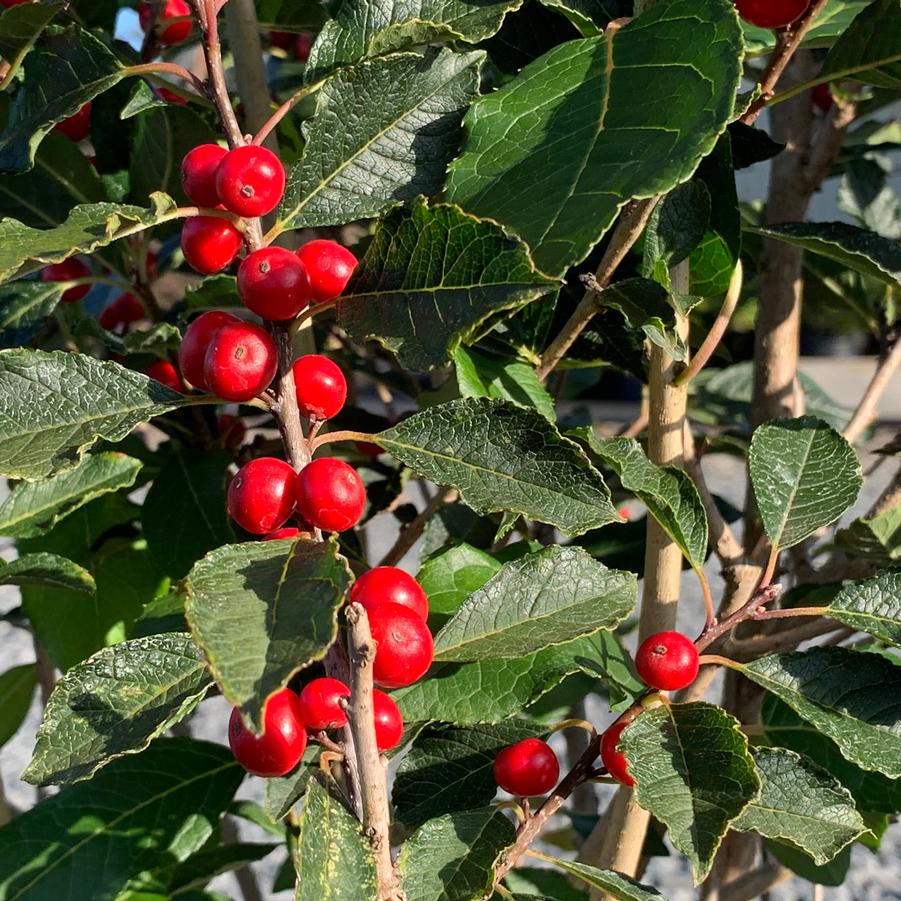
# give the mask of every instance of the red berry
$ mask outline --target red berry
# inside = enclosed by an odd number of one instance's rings
[[[345,462],[336,458],[325,457],[314,460],[299,473],[296,486],[298,510],[305,520],[315,527],[328,531],[345,531],[357,523],[362,516],[366,501],[365,488],[357,472]]]
[[[338,679],[326,677],[314,679],[304,687],[300,695],[300,710],[302,720],[308,729],[316,732],[342,728],[348,721],[346,713],[340,703],[340,698],[349,698],[351,693],[349,688]]]
[[[373,664],[373,676],[376,684],[386,688],[399,688],[413,683],[423,676],[432,663],[434,652],[432,635],[423,619],[409,609],[393,603],[381,603],[367,610],[372,637],[378,643]]]
[[[274,530],[263,537],[263,540],[274,540],[293,539],[299,537],[301,533],[300,529],[293,527],[285,527]]]
[[[229,723],[229,745],[236,759],[247,771],[256,775],[271,777],[285,775],[296,767],[304,753],[307,743],[307,735],[300,716],[299,699],[290,689],[285,688],[270,696],[265,705],[263,719],[263,734],[257,737],[244,725],[238,708],[233,709]]]
[[[628,724],[627,722],[620,720],[610,726],[602,736],[600,748],[601,759],[609,774],[618,781],[627,786],[634,786],[634,780],[627,771],[627,762],[625,756],[618,750],[618,746],[621,734]]]
[[[762,28],[775,29],[784,27],[792,23],[804,13],[810,4],[810,0],[735,0],[735,4],[739,14],[745,21]]]
[[[182,230],[181,245],[186,261],[197,271],[202,274],[215,274],[231,264],[240,250],[242,243],[242,234],[234,224],[225,218],[209,216],[196,216],[186,220]]]
[[[396,703],[386,693],[374,688],[373,695],[373,701],[376,741],[378,750],[384,752],[397,746],[400,742],[403,735],[404,724],[401,713]]]
[[[198,206],[216,208],[220,202],[216,187],[216,172],[220,162],[229,152],[218,144],[203,144],[193,148],[184,157],[181,168],[181,182],[183,190],[189,199]]]
[[[690,639],[680,633],[672,631],[664,631],[651,636],[642,643],[636,654],[636,669],[641,678],[652,688],[669,691],[681,689],[691,684],[696,678],[699,668],[699,655],[696,647]]]
[[[157,87],[155,91],[158,97],[165,102],[176,105],[187,105],[188,99],[172,90],[165,87]]]
[[[253,312],[265,319],[282,321],[292,319],[310,302],[311,294],[309,278],[305,268],[294,253],[284,248],[270,246],[253,252],[242,261],[238,269],[237,280],[238,293],[245,305]]]
[[[207,348],[204,360],[204,379],[209,391],[216,396],[232,402],[245,402],[258,396],[270,385],[277,371],[277,350],[274,340],[262,327],[253,323],[238,321],[223,326],[215,332]]]
[[[169,25],[165,25],[166,20],[187,16],[190,17],[191,11],[185,0],[166,0],[158,20],[158,26],[164,26],[158,29],[158,38],[160,43],[169,46],[182,42],[191,34],[192,24],[190,18],[184,21],[174,22]],[[149,0],[143,0],[139,7],[139,20],[141,28],[146,32],[150,25],[152,10],[152,6]]]
[[[277,155],[263,146],[248,145],[231,149],[217,168],[216,185],[221,203],[232,212],[244,217],[256,217],[268,214],[278,205],[284,191],[286,178],[284,168]]]
[[[412,576],[397,567],[389,566],[379,566],[362,574],[353,585],[349,597],[350,602],[360,603],[368,611],[377,604],[385,602],[396,604],[408,608],[424,621],[428,618],[428,599],[422,588]]]
[[[105,329],[112,331],[120,327],[124,327],[145,317],[145,309],[137,297],[129,293],[123,293],[113,300],[101,313],[98,320],[100,325]]]
[[[91,103],[87,102],[72,116],[62,121],[55,124],[54,128],[59,131],[72,141],[77,143],[87,138],[90,132],[91,110]]]
[[[834,103],[834,99],[831,91],[829,83],[824,82],[817,85],[812,89],[811,95],[812,103],[824,113],[828,113]]]
[[[297,255],[304,264],[308,272],[314,299],[318,302],[328,301],[341,295],[349,280],[357,264],[357,259],[351,252],[336,242],[318,238],[305,244],[296,251]]]
[[[193,386],[204,391],[208,390],[203,370],[206,351],[215,333],[225,325],[240,322],[238,318],[226,312],[220,311],[210,311],[202,314],[190,323],[184,335],[178,354],[179,367],[185,379]]]
[[[294,47],[294,54],[297,60],[303,62],[307,62],[313,42],[313,36],[308,33],[301,33],[297,35]]]
[[[159,270],[158,259],[154,251],[148,250],[145,257],[145,265],[147,276],[151,279],[156,279]]]
[[[269,457],[262,457],[252,460],[240,469],[230,483],[227,494],[227,509],[229,514],[244,530],[253,534],[264,535],[281,527],[294,511],[294,499],[292,491],[295,473],[292,467],[284,461]]]
[[[528,797],[546,794],[556,785],[559,777],[559,764],[556,756],[547,743],[537,738],[527,738],[500,751],[496,757],[493,766],[494,779],[502,789],[516,796]]]
[[[41,280],[49,282],[67,281],[89,277],[92,272],[85,263],[76,257],[71,257],[61,262],[44,267],[41,273]],[[92,287],[88,283],[67,289],[62,295],[61,300],[65,302],[75,302],[85,297]]]
[[[301,414],[307,417],[314,417],[321,420],[327,420],[338,414],[345,403],[347,394],[347,384],[343,372],[333,361],[323,355],[310,354],[298,358],[293,365],[293,373],[295,382],[297,399]]]
[[[270,42],[273,46],[286,51],[290,49],[294,43],[296,35],[292,32],[276,31],[274,30],[269,32],[269,36]]]
[[[235,450],[242,445],[246,436],[246,429],[242,420],[238,417],[228,414],[223,414],[218,417],[217,423],[220,441],[225,449]]]
[[[178,373],[174,366],[168,361],[160,360],[153,363],[143,370],[144,374],[168,387],[173,391],[181,393],[183,389]]]

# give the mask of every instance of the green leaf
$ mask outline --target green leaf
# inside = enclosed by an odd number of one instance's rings
[[[797,544],[834,521],[856,501],[862,482],[860,462],[854,450],[840,434],[823,421],[810,417],[772,421],[757,428],[752,438],[748,459],[749,473],[765,531],[774,546],[784,549]]]
[[[612,629],[628,615],[634,607],[637,585],[634,574],[605,568],[581,548],[552,546],[506,564],[467,599],[435,638],[435,660],[440,661],[460,661],[514,658],[606,629]]]
[[[711,197],[704,183],[699,181],[690,181],[677,186],[658,203],[651,215],[646,228],[642,274],[647,278],[653,278],[660,263],[667,269],[686,259],[703,238],[709,222],[711,213]]]
[[[851,558],[857,557],[877,564],[886,565],[896,561],[901,555],[901,508],[890,508],[870,518],[862,517],[854,520],[847,528],[838,530],[835,536],[835,543]]]
[[[117,452],[103,452],[85,456],[76,467],[40,482],[22,482],[14,486],[8,495],[0,503],[0,535],[18,538],[28,538],[44,534],[58,522],[93,499],[103,494],[132,486],[141,468],[140,461]]]
[[[246,843],[235,842],[206,847],[179,864],[154,872],[154,877],[163,879],[169,890],[169,898],[175,897],[182,901],[200,901],[193,892],[187,891],[193,887],[198,889],[202,888],[217,875],[237,869],[260,860],[282,845],[271,843]]]
[[[901,4],[896,0],[875,0],[862,10],[832,48],[824,61],[820,76],[823,81],[841,81],[852,75],[853,80],[896,91],[901,89]]]
[[[818,885],[839,886],[844,882],[850,868],[852,847],[848,847],[829,863],[819,868],[808,855],[790,845],[766,839],[763,846],[777,861],[790,869],[803,880]]]
[[[566,42],[528,66],[506,86],[474,103],[464,122],[469,134],[462,156],[450,167],[448,198],[477,215],[492,218],[514,229],[532,248],[538,267],[552,275],[560,275],[583,258],[612,224],[621,206],[632,198],[651,197],[687,180],[733,116],[734,98],[741,74],[742,41],[734,6],[725,0],[675,0],[654,6],[623,28],[598,37]]]
[[[142,754],[117,760],[88,783],[67,787],[16,818],[0,831],[0,899],[14,901],[113,901],[132,878],[145,871],[195,852],[198,836],[202,844],[231,800],[244,774],[226,747],[184,739],[161,739]],[[193,836],[189,843],[183,839],[190,826]]]
[[[317,773],[319,757],[321,749],[310,741],[300,764],[290,773],[281,777],[266,778],[264,786],[264,810],[273,820],[281,820],[305,793],[310,782]]]
[[[865,769],[874,770],[892,778],[901,777],[901,666],[897,666],[881,655],[861,653],[838,647],[815,647],[806,651],[770,656],[740,666],[740,671],[754,682],[781,699],[825,736],[836,743],[845,757]]]
[[[415,201],[410,209],[394,212],[380,223],[370,246],[348,286],[337,311],[339,324],[360,340],[374,339],[396,354],[405,368],[426,369],[445,364],[461,342],[473,338],[489,316],[498,312],[518,309],[553,289],[555,282],[535,270],[525,245],[495,223],[477,219],[450,205],[436,204],[430,207],[424,198]]]
[[[404,844],[399,861],[401,869],[405,874],[404,887],[409,901],[470,901],[485,894],[493,883],[495,863],[503,850],[515,841],[515,831],[511,822],[497,809],[484,808],[453,813],[431,820],[418,829]]]
[[[49,553],[25,554],[12,562],[0,565],[0,585],[23,585],[36,584],[49,587],[64,588],[92,595],[96,588],[94,579],[90,572],[67,558]]]
[[[157,323],[145,330],[131,331],[123,336],[122,341],[124,351],[129,354],[151,353],[167,358],[170,351],[177,351],[181,342],[181,332],[177,327],[169,323]]]
[[[508,511],[550,524],[573,536],[619,519],[603,479],[577,445],[562,436],[541,414],[501,400],[472,398],[442,404],[415,415],[378,435],[377,443],[416,472],[437,484],[456,486],[464,503],[479,513]]]
[[[762,748],[755,752],[755,762],[762,784],[760,796],[751,802],[731,828],[741,832],[754,831],[768,838],[785,841],[796,846],[810,855],[819,866],[834,858],[847,845],[866,831],[867,827],[854,805],[853,797],[833,777],[792,751]]]
[[[142,525],[151,555],[164,572],[173,578],[180,578],[186,575],[196,561],[209,551],[235,540],[226,509],[226,472],[233,458],[231,453],[190,450],[174,452],[151,486],[142,509]]]
[[[684,471],[671,467],[661,467],[651,463],[637,440],[617,437],[600,440],[591,428],[578,430],[578,435],[589,443],[591,450],[603,459],[619,476],[624,489],[633,493],[644,503],[663,529],[679,547],[691,566],[697,569],[702,566],[707,555],[708,533],[707,517],[694,483]]]
[[[663,706],[641,713],[623,732],[620,747],[629,763],[629,771],[636,781],[635,796],[638,803],[667,826],[669,836],[675,847],[688,857],[696,884],[709,874],[718,847],[731,823],[758,794],[760,785],[745,735],[741,731],[739,722],[724,710],[706,702]]]
[[[65,290],[64,286],[57,282],[23,281],[0,286],[0,349],[14,348],[26,344],[38,333],[47,318],[57,306]]]
[[[373,854],[356,818],[317,781],[313,779],[310,783],[300,821],[300,833],[298,853],[295,859],[299,862],[296,901],[356,901],[363,898],[374,898],[379,894]]]
[[[874,232],[841,222],[822,223],[788,223],[763,227],[745,226],[746,230],[756,234],[778,240],[825,257],[853,270],[896,288],[901,282],[901,246],[898,241],[883,237]]]
[[[895,647],[901,647],[901,569],[881,570],[866,581],[848,583],[824,611],[825,615],[855,629],[866,632]]]
[[[470,594],[480,587],[501,568],[502,563],[486,552],[464,543],[452,546],[427,559],[420,568],[417,579],[429,599],[429,625],[433,628],[444,624]]]
[[[621,0],[540,0],[544,5],[561,13],[575,26],[583,37],[589,37],[600,34],[613,19],[631,15],[631,6]]]
[[[37,682],[36,666],[32,663],[15,666],[0,675],[0,748],[18,731],[28,712]]]
[[[328,80],[317,94],[316,112],[304,125],[306,139],[303,154],[292,170],[279,211],[280,226],[287,229],[338,224],[378,216],[401,203],[422,195],[437,194],[444,182],[448,164],[460,148],[462,116],[477,93],[483,52],[457,53],[442,49],[432,56],[406,54],[365,62],[340,72]]]
[[[43,2],[22,4],[6,9],[0,17],[0,57],[9,66],[0,82],[0,88],[8,85],[17,72],[24,58],[42,32],[57,14],[67,6],[64,2]]]
[[[89,778],[111,761],[124,755],[138,753],[194,709],[212,684],[201,654],[188,637],[180,634],[168,634],[132,640],[103,649],[87,660],[69,669],[56,685],[47,705],[31,761],[22,778],[33,784],[70,783]]]
[[[295,672],[324,656],[327,648],[337,635],[337,614],[350,580],[349,568],[337,549],[337,542],[294,541],[235,543],[213,551],[195,565],[186,582],[187,594],[186,615],[194,637],[206,656],[215,679],[229,702],[240,707],[247,722],[259,728],[264,700],[285,685]]]
[[[496,725],[465,728],[432,726],[425,729],[419,734],[398,769],[392,793],[397,818],[406,825],[414,827],[441,815],[472,809],[474,805],[488,805],[498,791],[492,768],[495,757],[503,748],[536,734],[536,728],[529,723],[509,722]]]
[[[85,103],[113,86],[127,74],[127,70],[99,39],[75,26],[63,28],[52,26],[45,31],[38,44],[25,60],[22,85],[15,95],[9,123],[0,137],[0,173],[13,174],[26,171],[33,166],[36,149],[54,124],[75,114]]]
[[[815,18],[801,45],[805,48],[821,47],[831,47],[835,41],[850,25],[854,18],[872,0],[827,0],[825,6]],[[745,43],[750,54],[758,55],[772,51],[776,47],[777,32],[772,29],[761,28],[742,22],[745,35]]]
[[[604,896],[619,901],[649,901],[656,898],[665,900],[663,895],[654,888],[640,883],[616,871],[601,869],[573,861],[542,856],[543,859],[568,873],[590,886],[601,890]]]
[[[109,361],[102,361],[76,353],[10,350],[0,352],[0,473],[8,477],[39,480],[77,465],[84,452],[100,439],[120,441],[139,424],[155,416],[191,403],[191,399],[176,393],[144,375]]]

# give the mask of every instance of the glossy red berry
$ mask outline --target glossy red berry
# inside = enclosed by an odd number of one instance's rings
[[[609,774],[618,781],[627,786],[634,786],[634,780],[627,770],[627,762],[625,756],[618,750],[618,746],[621,734],[628,724],[627,722],[620,720],[610,726],[602,736],[600,748],[601,759]]]
[[[307,522],[313,526],[326,531],[342,532],[359,522],[365,508],[366,498],[365,488],[357,472],[345,462],[336,458],[326,457],[314,460],[299,473],[296,486],[298,510]]]
[[[635,660],[637,673],[650,687],[668,691],[679,690],[691,684],[696,678],[699,668],[699,655],[696,647],[690,639],[680,633],[673,631],[665,631],[651,636],[643,642],[637,651]]]
[[[87,102],[72,116],[62,121],[55,124],[54,128],[59,131],[72,141],[77,143],[87,138],[90,132],[91,110],[91,103]]]
[[[45,267],[41,272],[41,280],[49,282],[67,281],[89,277],[92,272],[85,263],[76,257],[71,257],[61,262]],[[62,295],[61,300],[65,302],[75,302],[85,297],[92,287],[88,283],[67,289]]]
[[[385,602],[397,604],[411,610],[425,622],[428,617],[428,598],[418,582],[410,575],[397,567],[389,566],[379,566],[362,574],[352,586],[349,597],[350,602],[360,603],[368,611],[376,605]]]
[[[216,186],[221,203],[232,212],[244,217],[256,217],[266,215],[277,206],[284,192],[286,178],[284,168],[278,157],[266,147],[247,145],[230,150],[217,169]]]
[[[546,794],[555,786],[559,778],[559,763],[556,756],[547,743],[532,736],[505,748],[498,753],[493,764],[493,772],[495,780],[500,788],[516,796],[527,797]]]
[[[207,349],[214,335],[223,325],[241,322],[238,318],[224,311],[209,311],[194,319],[186,330],[179,349],[178,358],[179,367],[185,379],[192,385],[201,390],[208,390],[204,374],[204,360]]]
[[[344,727],[348,721],[346,713],[340,702],[342,698],[349,698],[351,693],[347,685],[335,678],[324,677],[315,679],[304,687],[300,695],[300,706],[301,718],[308,729],[313,732],[326,731]]]
[[[246,306],[262,318],[280,321],[292,319],[309,304],[311,297],[310,281],[305,268],[295,254],[284,248],[271,246],[254,251],[243,260],[238,268],[237,285],[239,295]]]
[[[294,47],[294,56],[301,62],[307,62],[313,42],[313,36],[308,33],[301,33],[297,35]]]
[[[144,374],[157,381],[174,391],[181,393],[183,389],[178,373],[174,366],[168,361],[160,360],[153,363],[143,370]]]
[[[425,674],[433,660],[434,650],[432,635],[423,619],[408,608],[392,603],[381,603],[367,610],[371,634],[377,645],[373,666],[373,676],[376,684],[389,689],[410,685]]]
[[[230,483],[227,494],[227,509],[229,514],[245,531],[259,535],[265,535],[281,527],[294,511],[294,499],[292,491],[295,474],[293,468],[284,461],[269,457],[261,457],[250,461],[241,468]]]
[[[396,703],[386,693],[374,688],[373,695],[373,701],[376,743],[378,750],[383,752],[392,749],[398,745],[402,739],[404,726],[402,715]]]
[[[253,323],[239,321],[226,324],[216,331],[208,345],[204,359],[203,377],[209,392],[223,399],[234,402],[245,402],[258,396],[270,385],[277,371],[277,350],[274,340],[262,327]]]
[[[829,84],[824,82],[817,85],[812,89],[811,96],[812,103],[824,113],[828,113],[834,103],[834,99]]]
[[[357,264],[357,259],[351,252],[336,242],[318,238],[305,244],[297,250],[297,255],[304,264],[308,272],[314,298],[318,302],[328,301],[341,295],[349,280]]]
[[[112,331],[128,325],[145,317],[145,309],[137,297],[129,293],[123,293],[113,300],[101,313],[98,320],[102,328]]]
[[[191,34],[192,24],[190,18],[183,21],[166,24],[167,20],[183,17],[190,17],[191,11],[185,0],[166,0],[159,17],[158,39],[163,45],[170,46],[182,42]],[[143,0],[139,7],[139,17],[140,27],[146,32],[150,25],[152,14],[152,4],[147,0]]]
[[[299,357],[293,364],[293,372],[299,409],[303,416],[326,420],[335,416],[343,408],[347,395],[347,382],[341,369],[329,358],[315,353]]]
[[[282,527],[271,532],[263,536],[263,540],[276,540],[293,539],[299,537],[301,533],[300,529],[293,527]]]
[[[220,202],[216,187],[216,172],[219,164],[229,151],[217,144],[203,144],[195,147],[186,154],[181,164],[181,184],[186,195],[197,206],[215,208]]]
[[[220,442],[224,448],[231,450],[235,450],[242,445],[246,436],[246,428],[242,419],[238,417],[228,414],[223,414],[218,417],[217,422]]]
[[[753,25],[764,28],[775,29],[784,27],[792,23],[804,13],[810,4],[810,0],[735,0],[736,7],[741,18]]]
[[[228,220],[220,217],[206,216],[196,216],[186,220],[182,230],[181,245],[186,261],[200,274],[214,274],[228,267],[234,260],[240,250],[242,243],[242,235],[236,226]]]
[[[233,709],[229,723],[229,745],[237,761],[249,772],[257,775],[269,777],[285,775],[296,767],[304,753],[307,743],[307,735],[300,716],[298,695],[286,688],[272,695],[265,704],[262,735],[256,736],[244,725],[238,708]]]

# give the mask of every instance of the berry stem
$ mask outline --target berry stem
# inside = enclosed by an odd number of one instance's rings
[[[326,433],[315,438],[311,443],[311,450],[314,452],[320,447],[327,444],[345,441],[356,441],[368,443],[378,443],[376,434],[366,433],[346,430],[332,432]]]

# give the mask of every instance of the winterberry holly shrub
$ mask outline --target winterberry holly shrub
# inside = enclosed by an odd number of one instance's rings
[[[39,660],[0,673],[0,743],[17,733],[38,683],[45,703],[26,782],[60,788],[23,812],[0,803],[0,900],[220,899],[213,877],[239,867],[250,899],[255,862],[272,854],[279,874],[255,894],[294,891],[297,900],[654,899],[669,893],[647,862],[667,843],[708,898],[751,899],[793,873],[816,883],[840,883],[856,847],[878,848],[901,805],[901,494],[897,442],[871,426],[899,362],[900,206],[887,177],[898,131],[889,106],[901,97],[901,1],[884,0],[423,0],[416,6],[385,0],[146,0],[2,0],[0,20],[0,472],[0,535],[13,540],[0,580],[22,594],[0,628],[29,631]],[[800,327],[851,319],[876,347],[871,384],[850,409],[798,370]],[[601,420],[613,373],[641,384],[642,414],[621,429]],[[710,490],[710,463],[728,455],[748,471],[743,511]],[[735,172],[771,161],[766,205],[739,204]],[[808,221],[811,195],[838,176],[844,222]],[[227,702],[215,736],[191,729],[217,696]],[[267,842],[234,841],[237,820],[263,827]],[[883,485],[861,504],[862,459]],[[143,29],[139,47],[120,39],[127,24]]]

